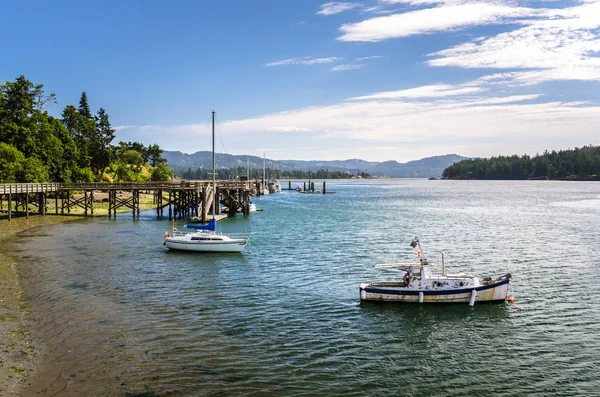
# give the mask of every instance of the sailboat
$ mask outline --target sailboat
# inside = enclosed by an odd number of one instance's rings
[[[262,182],[263,180],[262,189],[262,193],[263,195],[267,195],[270,193],[269,189],[267,185],[267,181],[265,177],[266,171],[266,162],[265,153],[263,153],[263,175]]]
[[[213,217],[207,225],[186,225],[187,228],[194,229],[195,231],[186,233],[178,230],[173,226],[171,233],[165,231],[164,238],[164,244],[168,249],[175,250],[202,252],[241,252],[249,242],[249,236],[239,236],[227,235],[216,232],[216,221],[215,216],[218,197],[214,197],[212,203],[212,209]],[[215,141],[214,137],[215,131],[215,113],[213,110],[212,115],[212,144],[213,194],[216,194],[215,155]]]
[[[250,200],[249,203],[248,212],[251,213],[256,212],[257,210],[256,204],[254,203]],[[247,157],[247,174],[246,179],[248,182],[250,177],[249,170],[249,160]]]

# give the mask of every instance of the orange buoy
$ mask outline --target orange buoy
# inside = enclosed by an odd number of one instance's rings
[[[508,302],[513,303],[515,302],[515,298],[513,296],[509,296],[507,299]]]

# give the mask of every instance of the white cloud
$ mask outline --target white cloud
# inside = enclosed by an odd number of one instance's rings
[[[328,70],[335,72],[353,70],[361,69],[361,68],[365,66],[361,64],[340,64],[342,65],[337,65]]]
[[[330,2],[325,4],[321,5],[321,10],[317,12],[318,15],[322,15],[326,16],[335,14],[343,12],[360,6],[361,5],[357,3],[339,2]]]
[[[504,76],[515,84],[536,84],[551,80],[600,80],[600,38],[598,30],[600,26],[600,1],[595,0],[572,8],[540,10],[540,15],[545,15],[544,19],[526,20],[519,21],[523,27],[486,38],[475,40],[430,54],[436,58],[426,62],[432,66],[451,66],[465,68],[532,69],[539,69]]]
[[[480,92],[486,90],[481,87],[459,87],[446,84],[435,84],[408,89],[395,91],[381,92],[368,95],[350,98],[347,100],[362,100],[385,99],[412,98],[442,97],[462,95]]]
[[[509,19],[536,15],[537,11],[528,8],[516,7],[486,3],[466,3],[468,4],[448,5],[369,19],[358,23],[341,25],[340,30],[344,34],[337,39],[343,41],[377,42],[389,39],[465,28],[471,26],[501,23]]]
[[[314,131],[308,128],[299,126],[297,125],[294,125],[290,126],[280,126],[270,127],[267,129],[268,131],[283,132],[309,132]]]
[[[369,160],[389,160],[406,161],[438,154],[454,152],[464,155],[487,156],[502,154],[525,153],[533,154],[545,150],[579,146],[597,141],[597,126],[600,122],[600,107],[578,102],[541,101],[542,95],[536,94],[490,95],[482,85],[488,82],[500,81],[507,76],[496,74],[458,85],[441,84],[419,87],[390,93],[377,93],[354,100],[328,106],[316,106],[219,123],[219,131],[227,145],[223,152],[245,154],[260,152],[259,148],[269,141],[270,153],[278,158],[315,159],[341,159],[354,157]],[[208,150],[210,124],[155,127],[138,132],[131,126],[127,129],[118,127],[119,139],[143,141],[140,136],[168,150],[177,150],[185,142],[187,151]],[[206,143],[204,147],[193,147],[189,142],[202,142],[201,136]]]
[[[375,59],[379,59],[384,57],[380,55],[375,55],[377,56],[368,56],[356,58],[357,61],[361,61]]]
[[[294,58],[277,61],[271,62],[266,64],[266,66],[273,66],[294,65],[305,65],[324,64],[331,63],[343,59],[338,57],[317,58],[311,57],[305,57],[303,58]]]

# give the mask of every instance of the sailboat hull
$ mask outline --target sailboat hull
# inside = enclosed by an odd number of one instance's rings
[[[168,249],[173,250],[200,252],[242,252],[247,244],[247,240],[243,239],[232,239],[228,241],[216,241],[210,242],[185,240],[174,238],[167,238],[165,241],[165,245]]]

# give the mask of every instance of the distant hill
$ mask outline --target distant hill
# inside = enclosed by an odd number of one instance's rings
[[[469,158],[453,154],[430,157],[405,163],[399,163],[395,161],[388,161],[380,163],[370,168],[367,172],[374,176],[382,176],[396,178],[414,178],[437,177],[441,177],[444,169],[460,161]]]
[[[395,161],[377,162],[370,162],[358,159],[326,161],[276,160],[266,159],[266,168],[288,171],[298,170],[315,172],[324,169],[345,172],[355,175],[361,172],[366,172],[373,176],[397,178],[418,178],[441,177],[444,170],[456,162],[469,158],[453,154],[430,157],[405,163],[399,163]],[[202,151],[191,154],[187,154],[177,151],[164,151],[162,155],[167,161],[168,167],[184,171],[212,167],[212,153],[208,151]],[[247,161],[250,168],[263,168],[263,158],[257,156],[235,155],[217,153],[215,157],[216,168],[225,168],[246,167]]]

